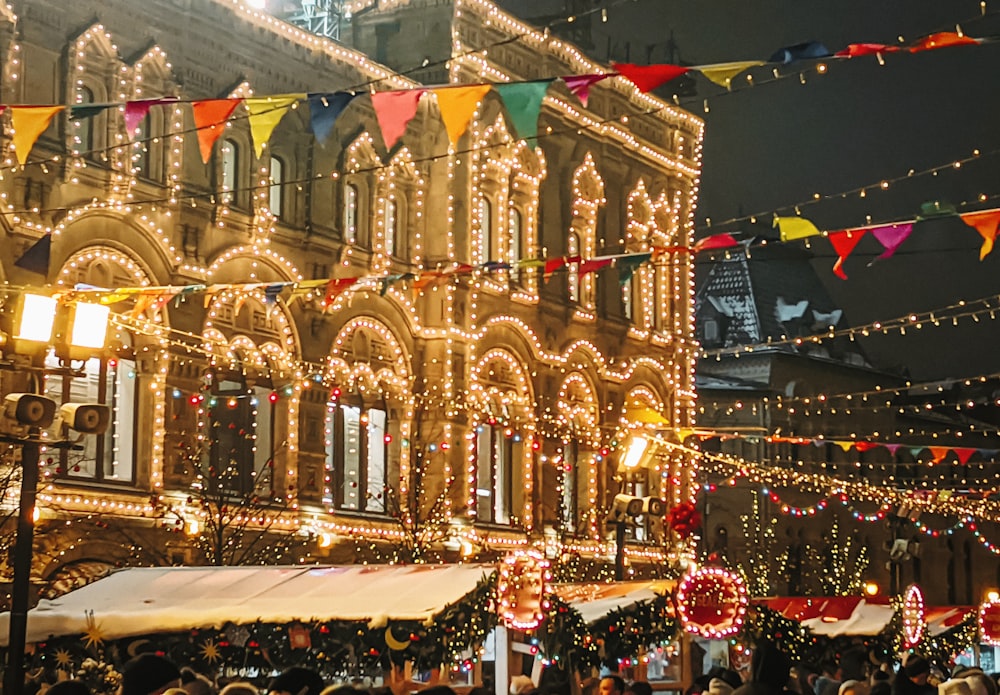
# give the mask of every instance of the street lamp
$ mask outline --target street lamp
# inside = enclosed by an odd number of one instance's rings
[[[47,439],[44,431],[57,421],[55,400],[36,393],[13,393],[4,398],[2,415],[24,429],[20,433],[0,435],[0,441],[20,446],[22,473],[16,538],[14,551],[7,667],[4,674],[3,692],[10,695],[20,695],[24,686],[24,662],[36,502],[41,447],[72,448],[73,442]],[[52,346],[62,361],[86,359],[104,349],[110,312],[106,306],[78,302],[70,305],[61,304],[55,297],[35,292],[25,292],[20,295],[13,318],[12,354],[5,354],[0,368],[29,372],[33,390],[40,390],[39,374],[54,373],[78,375],[70,366],[48,369],[40,365],[46,351]],[[57,413],[63,425],[83,434],[100,434],[107,428],[111,413],[106,405],[89,403],[64,403]]]

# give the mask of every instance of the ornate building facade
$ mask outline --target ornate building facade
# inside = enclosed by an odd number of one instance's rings
[[[485,94],[459,143],[451,145],[434,100],[425,97],[397,145],[387,149],[368,97],[354,98],[323,143],[311,132],[308,99],[297,100],[263,148],[255,147],[244,104],[236,107],[204,164],[189,101],[213,98],[419,88],[406,69],[435,70],[399,45],[350,48],[301,31],[234,0],[64,3],[18,1],[2,13],[3,104],[67,104],[38,140],[26,164],[17,166],[7,132],[1,189],[8,311],[25,286],[165,289],[111,296],[115,333],[106,353],[45,379],[44,391],[58,400],[96,400],[112,406],[111,427],[81,452],[49,456],[40,500],[42,526],[93,517],[130,525],[134,545],[162,543],[166,507],[181,534],[172,534],[164,562],[203,562],[192,539],[213,524],[206,489],[281,509],[267,527],[305,539],[299,552],[264,559],[276,562],[353,559],[361,542],[373,548],[413,543],[490,553],[544,541],[552,552],[601,558],[609,553],[603,516],[618,491],[664,497],[671,505],[691,498],[694,466],[682,455],[668,455],[626,483],[618,476],[616,447],[632,407],[653,409],[679,428],[691,427],[694,414],[693,274],[690,253],[660,254],[636,269],[586,267],[592,256],[690,246],[700,167],[702,121],[614,76],[594,86],[586,108],[558,82],[547,90],[535,140],[519,138],[496,94]],[[484,0],[393,8],[427,46],[445,41],[447,84],[499,83],[605,71],[572,46],[518,21]],[[117,539],[76,529],[51,537],[36,569],[47,580],[75,564],[128,561]],[[681,549],[668,539],[629,545],[632,563],[663,564]],[[46,277],[14,266],[14,260],[46,234],[52,251]],[[160,98],[133,134],[126,131],[124,102]],[[551,277],[520,259],[568,259]],[[23,375],[7,372],[4,391],[24,390]],[[331,290],[342,278],[359,278],[340,293]]]

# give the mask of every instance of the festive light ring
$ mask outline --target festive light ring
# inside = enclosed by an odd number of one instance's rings
[[[991,599],[983,602],[980,606],[978,614],[978,625],[982,643],[989,644],[995,646],[1000,646],[1000,599]]]
[[[903,626],[903,638],[907,649],[917,646],[923,637],[926,629],[926,614],[924,598],[921,590],[916,584],[912,584],[907,587],[904,596],[901,611]]]
[[[677,605],[681,622],[686,630],[708,639],[721,639],[736,633],[741,629],[747,611],[748,599],[744,582],[739,576],[720,568],[701,568],[686,576],[677,588]]]
[[[535,550],[516,550],[508,554],[500,566],[497,591],[498,597],[498,611],[507,626],[519,630],[534,630],[544,619],[550,602],[546,599],[547,585],[551,578],[549,561]]]

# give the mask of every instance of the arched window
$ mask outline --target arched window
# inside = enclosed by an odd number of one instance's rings
[[[568,263],[568,280],[569,298],[571,302],[579,303],[581,298],[580,287],[579,261]],[[571,232],[568,237],[567,254],[570,258],[579,257],[581,252],[580,236],[575,232]]]
[[[223,204],[231,205],[236,203],[239,184],[239,174],[240,158],[239,146],[233,139],[225,139],[222,144],[221,153],[221,185],[220,199]]]
[[[269,205],[271,213],[276,217],[280,219],[284,217],[284,164],[282,160],[274,156],[270,156],[270,174]]]
[[[516,444],[509,431],[495,422],[479,425],[476,430],[476,516],[479,521],[491,523],[508,524],[511,519],[511,504],[513,496],[513,464],[519,457],[515,455]]]
[[[521,211],[517,208],[511,208],[509,220],[509,244],[508,261],[512,268],[511,274],[512,284],[521,285],[521,279],[520,274],[517,270],[517,264],[521,260],[522,252],[523,218]]]
[[[326,428],[328,434],[326,452],[329,469],[333,471],[333,503],[336,508],[351,511],[385,513],[388,476],[388,449],[390,425],[388,406],[383,400],[372,401],[356,395],[329,402],[327,407]]]
[[[132,135],[133,148],[132,151],[132,168],[136,175],[145,178],[151,178],[150,173],[150,131],[149,124],[151,116],[147,116],[139,124]]]
[[[359,200],[359,190],[357,185],[353,183],[347,183],[344,188],[344,197],[342,215],[342,222],[344,239],[345,243],[352,244],[357,243]]]
[[[395,199],[390,198],[386,201],[384,225],[384,251],[387,256],[392,256],[396,255],[396,241],[397,237],[399,216],[398,215],[398,205]]]
[[[248,383],[240,360],[236,360],[230,369],[221,372],[216,376],[208,403],[210,431],[209,465],[215,476],[208,484],[242,496],[253,493],[258,488],[258,476],[266,469],[273,456],[273,441],[274,423],[271,386],[261,382]]]
[[[83,438],[83,451],[59,451],[61,473],[69,478],[102,482],[114,482],[129,483],[134,481],[135,437],[135,420],[137,408],[136,365],[131,348],[126,346],[117,357],[111,359],[93,358],[87,360],[78,374],[50,375],[46,377],[44,393],[58,403],[73,402],[103,403],[110,407],[111,417],[108,430],[102,435],[89,435]],[[45,359],[46,368],[60,367],[60,362],[51,351]]]
[[[580,454],[578,441],[573,440],[563,448],[561,484],[560,516],[564,532],[571,533],[576,532],[576,526],[579,514],[577,482]]]

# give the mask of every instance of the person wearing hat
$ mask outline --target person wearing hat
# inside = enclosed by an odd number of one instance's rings
[[[937,695],[937,689],[927,682],[930,675],[930,664],[927,659],[917,654],[911,654],[900,669],[892,685],[892,695]]]
[[[275,695],[320,695],[324,689],[325,685],[320,675],[312,670],[301,667],[292,667],[271,679],[266,692]]]
[[[126,662],[122,669],[122,682],[120,695],[161,695],[171,688],[178,688],[181,684],[181,674],[179,669],[173,662],[166,658],[152,653],[143,653]]]
[[[938,689],[938,695],[972,695],[972,691],[968,682],[963,678],[953,678],[939,684]]]

